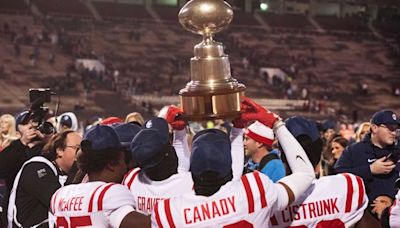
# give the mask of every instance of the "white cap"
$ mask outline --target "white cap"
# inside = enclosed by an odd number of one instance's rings
[[[272,146],[274,139],[274,134],[272,129],[266,126],[258,121],[257,121],[252,124],[246,129],[245,134],[252,139],[260,143],[262,143],[269,146]]]
[[[60,132],[61,130],[61,121],[62,123],[65,119],[66,120],[70,121],[70,125],[72,126],[69,126],[71,130],[76,131],[78,130],[78,121],[76,115],[72,112],[67,112],[62,114],[57,117],[57,132]]]

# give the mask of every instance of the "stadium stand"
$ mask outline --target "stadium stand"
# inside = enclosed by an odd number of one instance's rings
[[[273,13],[259,13],[259,14],[268,24],[269,25],[273,27],[284,28],[301,29],[303,30],[312,28],[312,26],[305,15],[293,14],[287,14],[281,15]]]
[[[100,98],[106,96],[117,99],[121,95],[129,101],[139,99],[131,99],[130,95],[145,96],[175,95],[190,79],[189,61],[193,54],[193,46],[201,41],[201,37],[184,30],[177,21],[178,8],[166,6],[152,6],[152,10],[161,21],[157,21],[144,6],[109,2],[93,2],[93,6],[104,20],[97,22],[73,19],[73,15],[83,18],[93,18],[87,7],[78,1],[62,2],[56,7],[45,0],[40,0],[35,3],[41,11],[54,15],[51,19],[39,20],[31,16],[7,15],[1,16],[1,24],[13,25],[10,33],[2,35],[0,47],[4,53],[10,53],[1,57],[6,79],[5,84],[12,84],[4,95],[4,105],[17,107],[27,103],[26,96],[27,88],[52,85],[59,89],[66,79],[64,75],[69,74],[75,85],[70,91],[60,91],[63,97],[75,93],[88,98],[85,109],[93,109],[91,113],[106,109]],[[358,28],[363,32],[361,36],[354,33],[354,27],[364,19],[315,16],[315,20],[329,32],[325,33],[318,32],[309,22],[307,17],[302,15],[288,14],[257,13],[273,30],[269,30],[259,23],[252,14],[235,10],[235,18],[232,25],[226,30],[216,35],[215,40],[223,43],[231,61],[232,76],[247,85],[246,94],[253,97],[302,99],[299,94],[302,88],[307,88],[315,102],[322,100],[335,109],[350,107],[355,104],[363,107],[367,111],[374,105],[381,105],[382,98],[391,105],[391,82],[397,84],[396,76],[399,72],[396,59],[391,58],[391,48],[371,33],[365,23]],[[29,56],[36,46],[32,43],[24,43],[20,45],[22,55],[18,58],[13,58],[15,45],[13,33],[22,33],[24,26],[28,28],[30,36],[35,37],[44,35],[57,34],[60,42],[54,46],[48,41],[39,43],[41,58],[35,67],[30,66]],[[93,75],[75,70],[70,72],[65,69],[78,58],[88,58],[97,59],[105,64],[107,71],[100,75]],[[265,67],[281,68],[289,77],[289,81],[273,87],[258,70]],[[358,91],[361,80],[370,86],[371,94],[365,98],[354,98],[354,104],[346,103]],[[131,104],[147,109],[152,100],[141,99]],[[62,101],[69,108],[74,108],[76,101],[72,96]],[[48,64],[45,60],[52,54],[57,56],[54,65]],[[249,69],[243,66],[244,57],[249,61]],[[116,69],[120,77],[114,82],[113,75]],[[36,80],[26,80],[28,74]],[[294,90],[293,94],[288,96],[288,89]],[[155,109],[162,104],[152,104]],[[370,100],[367,106],[364,100]],[[118,25],[112,20],[119,20]],[[287,104],[282,102],[282,109]],[[10,75],[15,75],[11,80]]]
[[[62,0],[36,0],[36,4],[41,12],[46,15],[57,16],[77,17],[82,18],[92,18],[92,16],[90,12],[87,8],[81,1],[75,0],[64,1]]]
[[[103,2],[93,2],[94,5],[97,10],[102,18],[105,19],[130,19],[151,20],[153,19],[144,6],[140,5],[136,5],[123,3]]]
[[[351,16],[344,18],[339,18],[335,16],[325,16],[319,15],[315,17],[318,23],[324,28],[328,30],[337,30],[359,32],[367,32],[369,31],[366,20],[364,18],[356,16]]]
[[[25,4],[24,0],[3,0],[1,1],[0,2],[0,13],[10,13],[25,14],[29,14],[30,12],[30,10],[26,3]]]

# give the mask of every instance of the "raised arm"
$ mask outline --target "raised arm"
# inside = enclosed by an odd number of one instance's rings
[[[169,123],[173,130],[173,140],[172,144],[175,149],[178,159],[178,172],[188,172],[190,167],[190,151],[188,143],[188,139],[185,127],[186,125],[185,121],[180,118],[182,111],[181,109],[173,105],[168,108],[165,119]]]
[[[190,152],[188,143],[188,139],[186,131],[186,129],[182,129],[184,130],[174,130],[173,141],[172,145],[175,149],[178,159],[178,172],[188,172],[190,167]]]
[[[243,132],[244,132],[242,128],[238,128],[234,127],[231,130],[230,136],[231,144],[231,148],[232,164],[233,180],[238,179],[242,176],[244,163],[244,153],[243,136]]]
[[[256,120],[273,129],[276,136],[285,153],[287,160],[292,171],[292,174],[283,178],[279,182],[279,184],[283,185],[288,195],[289,203],[293,202],[298,197],[310,186],[315,177],[313,167],[304,150],[295,138],[286,127],[278,115],[267,110],[247,97],[243,97],[242,106],[243,113],[241,115],[241,119],[245,121]],[[287,206],[286,204],[281,206]]]
[[[315,178],[314,170],[312,165],[307,156],[303,148],[289,131],[281,120],[280,120],[275,123],[274,127],[274,131],[277,138],[285,154],[288,163],[292,171],[292,174],[281,179],[279,183],[283,185],[287,191],[289,199],[289,203],[293,202],[299,196],[308,189],[312,182]]]

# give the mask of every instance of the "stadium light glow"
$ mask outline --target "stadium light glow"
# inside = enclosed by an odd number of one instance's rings
[[[267,11],[268,7],[268,4],[266,3],[260,3],[260,10],[263,11]]]

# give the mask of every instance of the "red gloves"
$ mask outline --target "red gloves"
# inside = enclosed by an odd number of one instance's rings
[[[242,120],[240,117],[235,118],[237,119],[232,120],[232,123],[235,128],[245,128],[247,125],[247,121]]]
[[[252,100],[244,96],[242,96],[241,108],[241,112],[242,112],[240,116],[232,121],[234,127],[243,128],[250,121],[258,120],[258,121],[271,128],[272,129],[274,125],[275,122],[281,118],[278,115],[267,110]]]
[[[182,130],[185,128],[186,124],[184,120],[178,118],[183,112],[181,109],[173,105],[171,105],[168,109],[166,116],[166,121],[171,125],[174,130]]]

